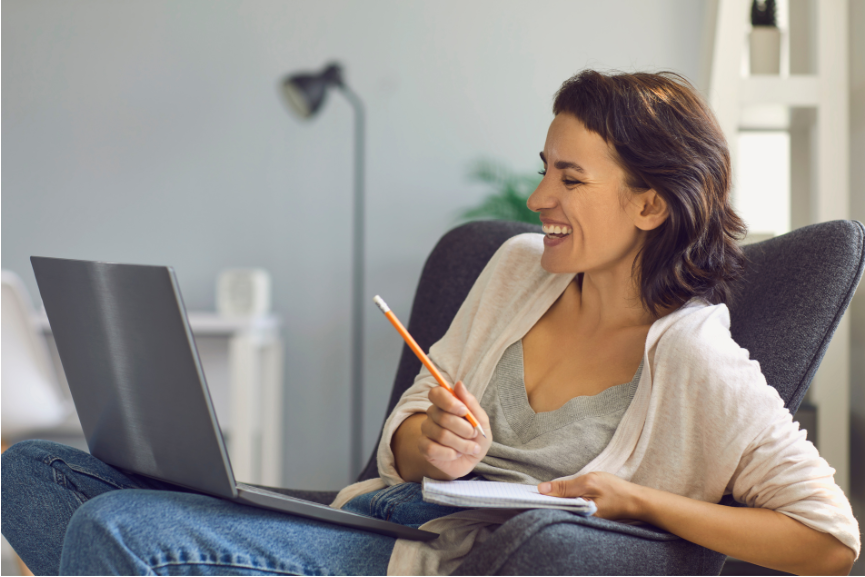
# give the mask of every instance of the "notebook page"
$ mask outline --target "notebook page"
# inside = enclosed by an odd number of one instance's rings
[[[597,510],[594,504],[581,498],[570,498],[556,497],[540,494],[536,486],[511,483],[476,480],[470,481],[442,481],[424,478],[423,483],[423,496],[425,501],[446,505],[475,508],[489,507],[500,508],[553,508],[564,509],[591,515]]]

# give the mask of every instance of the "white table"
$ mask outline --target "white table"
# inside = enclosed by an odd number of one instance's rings
[[[282,480],[282,426],[283,384],[281,320],[273,314],[255,318],[238,318],[221,316],[214,312],[189,311],[187,314],[207,380],[218,421],[226,439],[233,472],[236,480],[280,487]],[[49,343],[61,383],[67,386],[53,340],[49,338]],[[50,338],[52,333],[44,311],[36,316],[36,323]]]

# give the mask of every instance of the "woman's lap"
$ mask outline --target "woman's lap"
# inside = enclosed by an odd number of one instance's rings
[[[11,447],[2,457],[3,534],[34,572],[45,574],[252,574],[380,574],[385,573],[394,538],[251,507],[195,493],[175,491],[171,485],[116,470],[88,454],[51,442],[31,441]]]
[[[76,512],[66,533],[60,567],[64,574],[250,575],[255,574],[385,574],[394,542],[393,538],[239,504],[200,494],[145,490],[106,493],[89,501]]]

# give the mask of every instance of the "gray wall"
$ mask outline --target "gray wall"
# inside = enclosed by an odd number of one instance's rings
[[[849,24],[850,52],[850,81],[851,179],[851,218],[865,222],[865,165],[862,161],[865,157],[865,3],[861,0],[851,0]],[[860,283],[848,313],[851,319],[851,492],[850,497],[854,512],[860,523],[860,532],[865,521],[865,290]],[[865,575],[865,555],[860,557],[851,573],[855,575]]]
[[[343,61],[349,81],[368,107],[368,296],[380,292],[405,321],[424,257],[463,207],[476,203],[487,191],[466,181],[468,165],[480,157],[496,157],[520,171],[535,171],[549,121],[552,95],[563,80],[583,67],[678,70],[694,80],[698,71],[703,2],[676,0],[601,2],[592,0],[396,2],[387,0],[298,2],[263,0],[252,2],[199,0],[97,1],[5,0],[2,21],[2,266],[23,276],[34,299],[38,296],[27,257],[34,255],[174,265],[189,309],[214,309],[214,281],[220,268],[262,265],[274,275],[274,309],[285,319],[285,385],[286,485],[336,489],[348,483],[351,144],[351,110],[337,95],[311,123],[291,118],[276,97],[277,80],[288,71],[317,68],[332,58]],[[400,350],[400,339],[370,304],[367,310],[365,449],[368,454],[377,436]]]

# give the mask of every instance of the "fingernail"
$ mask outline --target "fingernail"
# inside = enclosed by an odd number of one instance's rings
[[[551,483],[545,482],[546,483],[541,483],[538,488],[540,493],[544,493],[545,494],[550,492],[552,487]]]
[[[480,447],[479,445],[475,445],[472,450],[472,454],[477,455],[480,451]]]

